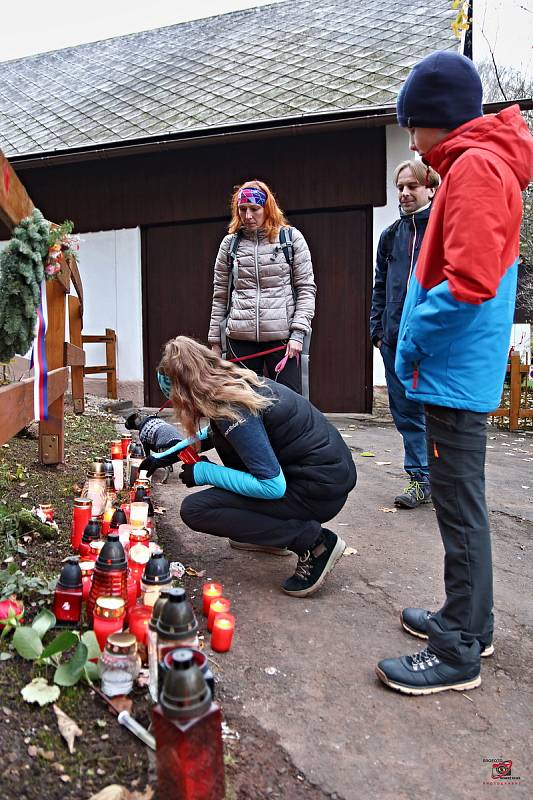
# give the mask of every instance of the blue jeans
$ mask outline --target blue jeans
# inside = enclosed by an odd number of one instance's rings
[[[412,479],[422,482],[429,482],[429,471],[427,451],[425,414],[423,405],[407,398],[403,385],[398,378],[394,369],[396,351],[384,342],[381,343],[380,352],[384,362],[390,409],[396,428],[403,438],[404,450],[404,469]]]

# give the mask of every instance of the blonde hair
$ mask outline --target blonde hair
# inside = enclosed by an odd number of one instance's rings
[[[270,242],[274,241],[281,227],[288,225],[287,221],[282,210],[278,205],[274,195],[268,186],[263,182],[258,180],[246,181],[235,189],[231,199],[231,208],[232,218],[228,228],[228,233],[232,234],[238,231],[242,224],[238,208],[238,196],[240,189],[253,187],[261,189],[266,195],[266,201],[264,206],[265,214],[262,228],[265,232]]]
[[[194,339],[184,336],[179,336],[166,342],[158,370],[170,378],[172,386],[170,396],[171,403],[186,433],[191,436],[197,431],[203,418],[225,419],[236,420],[240,418],[238,406],[256,414],[270,405],[272,401],[256,392],[253,387],[261,387],[265,382],[252,371],[220,358],[215,352]]]
[[[394,184],[396,187],[399,175],[403,169],[409,168],[420,185],[428,188],[432,188],[436,189],[440,183],[440,177],[438,173],[429,166],[427,166],[420,160],[404,160],[394,169],[393,178]]]

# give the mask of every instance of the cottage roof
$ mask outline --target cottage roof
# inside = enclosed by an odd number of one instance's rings
[[[453,13],[448,0],[288,0],[286,1],[0,63],[0,147],[8,157],[84,148],[231,125],[394,104],[398,90],[413,64],[435,49],[457,49],[450,26]]]

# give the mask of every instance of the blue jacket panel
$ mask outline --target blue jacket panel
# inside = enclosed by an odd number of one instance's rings
[[[401,214],[399,220],[384,230],[379,239],[376,258],[375,277],[370,318],[370,333],[372,342],[375,346],[378,340],[382,340],[394,349],[397,343],[399,327],[409,279],[416,263],[430,214],[430,206],[413,214],[407,215]]]

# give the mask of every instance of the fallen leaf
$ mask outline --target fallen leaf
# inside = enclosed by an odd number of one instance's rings
[[[31,758],[35,758],[37,755],[37,751],[38,753],[37,747],[33,745],[30,745],[27,750],[28,754]]]
[[[56,715],[60,733],[67,743],[68,749],[71,754],[75,752],[74,744],[76,736],[81,736],[83,733],[76,723],[56,705],[54,703],[53,708]]]
[[[41,707],[58,699],[60,691],[58,686],[48,684],[45,678],[39,677],[34,679],[20,690],[25,701],[29,703],[38,702]]]
[[[197,577],[204,577],[206,573],[206,571],[204,570],[198,571],[191,567],[187,567],[185,568],[185,572],[188,576]]]
[[[155,507],[154,508],[154,513],[160,515],[166,513],[167,509],[163,507],[157,506]]]
[[[375,455],[374,453],[369,451],[364,451],[366,452],[361,452],[359,455],[363,457],[375,457]]]
[[[59,779],[65,783],[67,783],[71,782],[71,777],[65,774],[61,774]]]
[[[29,494],[30,493],[26,492],[21,494],[18,496],[22,499],[24,499],[28,498]]]
[[[389,461],[376,461],[375,463],[380,466],[385,465],[390,465],[393,463]]]
[[[346,547],[343,553],[344,556],[354,555],[358,553],[357,549],[350,547]]]
[[[379,510],[386,513],[396,513],[398,509],[396,508],[384,507],[380,507]]]

